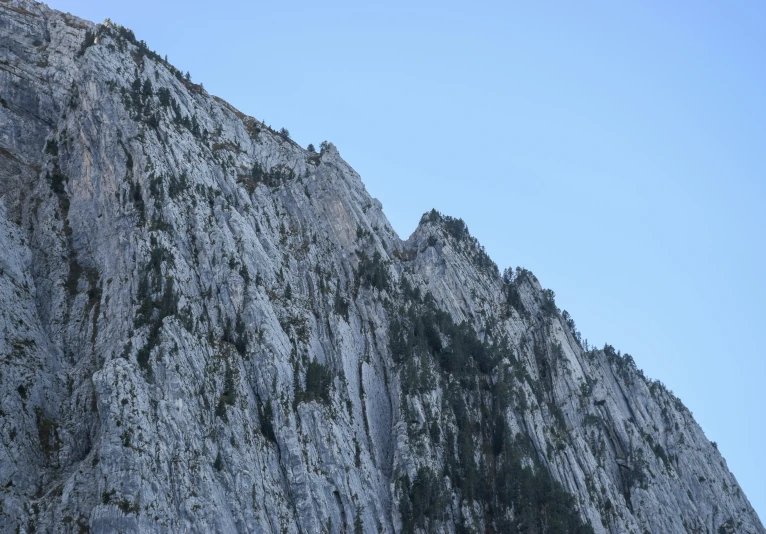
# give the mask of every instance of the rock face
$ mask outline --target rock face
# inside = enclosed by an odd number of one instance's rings
[[[680,401],[659,383],[646,379],[629,355],[583,347],[573,322],[528,270],[499,272],[460,220],[428,212],[407,242],[396,236],[377,202],[331,143],[312,153],[188,81],[124,27],[89,23],[27,0],[0,0],[0,496],[0,529],[4,532],[530,532],[665,533],[766,532],[724,461]]]

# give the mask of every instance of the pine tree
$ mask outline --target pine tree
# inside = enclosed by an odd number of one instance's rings
[[[144,81],[143,85],[142,92],[145,97],[151,97],[153,94],[153,88],[150,80],[148,78]]]

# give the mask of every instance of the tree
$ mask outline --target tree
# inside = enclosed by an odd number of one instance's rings
[[[142,92],[145,97],[151,97],[153,94],[153,88],[150,80],[148,78],[144,81],[143,85]]]
[[[283,127],[279,131],[279,135],[280,135],[284,138],[289,139],[290,137],[290,131]]]
[[[78,52],[77,56],[80,57],[84,54],[86,49],[94,44],[95,44],[95,34],[88,30],[85,35],[85,38]]]
[[[553,290],[549,289],[545,289],[543,292],[543,296],[541,305],[541,309],[546,313],[550,315],[554,315],[557,313],[558,309],[555,302],[555,294]]]
[[[158,91],[159,100],[160,104],[164,107],[169,107],[171,103],[171,98],[170,91],[164,87],[160,87]]]
[[[264,437],[272,442],[276,443],[276,438],[274,430],[273,421],[274,416],[273,413],[273,409],[270,398],[263,408],[262,413],[258,413],[261,420],[260,426],[261,432],[264,436]]]
[[[363,251],[359,255],[360,259],[357,271],[357,286],[361,286],[367,288],[374,287],[381,291],[388,288],[389,284],[389,278],[387,264],[382,258],[380,252],[376,250],[371,260]]]
[[[354,523],[354,534],[363,534],[364,530],[364,525],[362,520],[361,513],[365,507],[359,506],[356,511]]]
[[[190,129],[192,133],[195,137],[199,137],[201,135],[200,128],[198,121],[195,113],[195,115],[192,116],[191,120]]]
[[[313,153],[317,152],[316,151],[314,145],[310,143],[307,148],[308,152]]]
[[[329,404],[331,400],[330,394],[333,383],[333,377],[329,368],[321,364],[318,361],[314,360],[308,364],[306,372],[306,383],[304,395],[304,399],[307,401],[315,400],[322,403]]]

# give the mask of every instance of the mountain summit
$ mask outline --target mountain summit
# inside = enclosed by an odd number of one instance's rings
[[[628,354],[583,346],[573,320],[528,270],[500,272],[460,219],[427,212],[411,237],[401,241],[355,172],[329,142],[309,151],[197,86],[125,28],[112,23],[94,24],[28,0],[0,0],[0,529],[4,532],[292,532],[766,533],[725,462],[682,403],[660,383],[646,378]]]

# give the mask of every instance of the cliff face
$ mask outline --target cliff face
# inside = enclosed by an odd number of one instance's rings
[[[584,350],[572,322],[529,271],[501,273],[459,220],[428,212],[407,242],[399,239],[359,178],[330,143],[311,153],[188,81],[123,27],[89,23],[27,0],[0,0],[0,457],[0,531],[53,532],[323,532],[476,531],[499,532],[766,532],[724,461],[680,401],[611,348]]]

